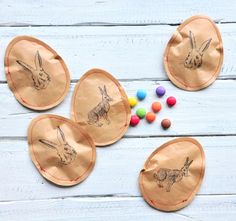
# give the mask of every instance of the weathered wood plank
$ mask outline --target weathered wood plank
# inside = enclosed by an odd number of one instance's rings
[[[174,135],[178,136],[183,135],[219,135],[236,134],[236,125],[233,119],[236,119],[236,97],[234,92],[236,89],[236,82],[232,80],[218,80],[213,85],[206,89],[198,92],[188,92],[180,90],[175,87],[169,82],[161,82],[162,85],[166,87],[167,93],[164,98],[159,99],[163,104],[163,108],[161,112],[157,114],[157,119],[155,123],[149,125],[144,119],[136,128],[130,128],[126,134],[128,136],[165,136]],[[32,119],[39,114],[39,113],[26,109],[17,102],[6,84],[0,84],[0,95],[1,99],[0,120],[1,128],[0,133],[0,137],[25,137],[28,125]],[[122,83],[129,96],[135,95],[136,90],[140,88],[147,89],[148,95],[146,99],[140,103],[138,107],[144,107],[149,111],[152,102],[158,99],[155,94],[155,89],[160,82],[150,81],[131,81]],[[63,103],[56,108],[43,113],[53,113],[68,117],[70,116],[70,109],[71,95],[74,87],[73,83],[70,92]],[[165,131],[160,127],[160,121],[164,118],[171,118],[173,125],[169,130]],[[176,96],[178,104],[172,108],[168,108],[165,104],[166,97],[172,95]]]
[[[0,195],[0,216],[2,220],[121,220],[230,220],[234,221],[236,216],[236,170],[234,165],[236,154],[236,126],[233,120],[236,116],[236,99],[235,95],[236,82],[232,80],[223,81],[218,80],[213,86],[203,91],[195,93],[189,93],[177,89],[168,82],[161,82],[168,90],[168,94],[176,96],[179,104],[173,109],[166,109],[158,115],[158,124],[149,125],[144,121],[136,128],[129,129],[126,136],[130,137],[139,136],[167,136],[166,138],[126,138],[105,149],[97,148],[98,156],[95,168],[91,175],[82,184],[69,188],[63,188],[57,187],[43,179],[39,174],[30,160],[28,153],[28,147],[25,139],[27,127],[31,119],[39,114],[23,107],[17,103],[6,84],[0,84],[0,166],[1,170]],[[149,94],[148,99],[139,105],[148,108],[155,97],[153,92],[158,80],[167,80],[162,63],[162,57],[166,44],[176,27],[162,24],[176,24],[181,22],[189,16],[199,13],[208,14],[217,22],[232,23],[219,25],[223,37],[225,52],[225,58],[222,71],[218,79],[235,79],[236,39],[236,2],[232,0],[223,2],[219,0],[207,1],[186,0],[174,1],[107,0],[65,1],[61,0],[54,2],[44,0],[36,1],[28,1],[2,0],[0,10],[0,59],[3,60],[5,49],[10,40],[17,35],[33,35],[43,40],[53,47],[64,59],[70,70],[73,82],[77,80],[84,72],[93,67],[100,67],[112,73],[119,79],[126,80],[122,82],[129,95],[134,95],[137,88],[148,89]],[[206,155],[206,176],[199,194],[190,206],[176,213],[163,213],[152,209],[140,197],[137,181],[138,173],[147,157],[157,146],[170,139],[168,136],[188,135],[203,135],[208,137],[196,137],[203,144]],[[71,92],[63,104],[49,112],[69,117]],[[171,130],[165,132],[160,129],[159,122],[162,117],[170,117],[174,123]],[[0,82],[6,81],[2,64],[0,70]],[[35,27],[2,27],[5,26],[30,26]],[[144,79],[153,81],[132,81],[132,79],[142,80]],[[46,26],[57,25],[50,27],[36,27],[34,26]],[[218,135],[211,137],[207,135]]]
[[[100,220],[104,221],[109,220],[118,221],[122,220],[126,221],[131,220],[141,221],[145,220],[154,221],[158,220],[163,221],[169,220],[184,221],[202,220],[206,221],[210,220],[219,221],[225,220],[230,221],[234,221],[236,214],[236,195],[231,196],[197,196],[189,206],[181,210],[174,213],[166,213],[151,208],[144,202],[142,198],[138,197],[133,198],[129,197],[114,198],[110,197],[106,198],[77,198],[57,199],[34,201],[24,201],[0,203],[0,215],[2,220],[16,221],[20,220],[29,221],[36,220],[34,221],[48,220],[52,221],[59,220],[68,220],[72,221],[83,220],[94,220],[98,221]]]
[[[140,194],[137,180],[139,173],[143,166],[148,156],[159,146],[172,138],[136,138],[134,139],[123,139],[117,143],[107,148],[97,148],[97,161],[94,170],[86,180],[80,184],[76,186],[68,188],[64,188],[58,187],[46,181],[38,172],[31,161],[28,152],[28,146],[26,141],[20,140],[0,140],[0,166],[1,170],[0,195],[0,201],[23,200],[30,200],[78,196],[107,196],[111,195],[116,196],[140,196]],[[196,137],[203,146],[206,157],[206,172],[203,184],[200,190],[200,194],[236,194],[236,169],[234,165],[236,154],[236,136],[229,137],[225,136],[222,137]]]
[[[64,59],[70,70],[72,79],[77,80],[88,70],[94,67],[99,67],[111,72],[117,79],[151,79],[166,80],[167,78],[163,66],[163,55],[167,42],[177,27],[167,26],[144,26],[140,27],[136,26],[126,27],[20,27],[0,27],[1,38],[0,43],[0,59],[3,60],[6,47],[13,37],[20,35],[32,35],[44,41],[53,47]],[[220,74],[219,78],[236,78],[236,67],[235,63],[236,57],[236,24],[223,24],[218,26],[222,33],[224,44],[225,58],[223,68]],[[4,66],[0,65],[0,81],[5,81]]]
[[[147,1],[137,0],[115,0],[111,1],[105,0],[87,0],[79,1],[71,0],[67,1],[59,0],[55,2],[46,0],[34,1],[22,0],[19,2],[12,0],[2,0],[1,3],[0,13],[1,17],[0,21],[0,25],[85,25],[134,24],[134,25],[143,24],[179,23],[188,17],[197,14],[206,14],[210,16],[215,20],[221,22],[231,22],[236,21],[235,9],[236,5],[234,0],[230,0],[223,2],[219,0],[205,1],[188,0],[174,1],[159,1],[151,0]]]

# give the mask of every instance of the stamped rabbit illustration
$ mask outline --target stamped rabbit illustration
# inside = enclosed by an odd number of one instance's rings
[[[191,49],[188,54],[186,58],[185,57],[184,65],[186,68],[191,69],[193,70],[198,68],[201,67],[204,53],[209,47],[212,39],[211,38],[207,40],[204,41],[199,48],[197,47],[195,37],[193,32],[191,31],[189,31],[189,37],[191,48]]]
[[[35,89],[39,90],[47,88],[48,85],[51,79],[48,73],[45,72],[42,66],[42,59],[39,53],[39,51],[36,52],[34,63],[35,61],[35,68],[31,66],[20,60],[15,61],[20,65],[26,70],[30,73],[33,81],[33,85]]]
[[[100,127],[103,125],[100,121],[102,118],[105,119],[106,123],[109,124],[110,124],[110,120],[108,116],[108,113],[110,109],[110,102],[114,100],[108,95],[107,90],[105,84],[103,88],[103,89],[100,87],[98,87],[102,96],[102,101],[95,106],[88,114],[88,124],[95,125],[99,127]]]
[[[58,125],[57,130],[57,138],[58,142],[56,143],[53,142],[45,139],[39,139],[39,143],[40,142],[45,145],[49,148],[53,149],[57,154],[60,160],[60,163],[64,165],[68,165],[69,164],[77,157],[77,153],[75,149],[67,142],[64,134],[61,128]]]
[[[181,181],[183,178],[188,176],[188,174],[189,168],[193,161],[194,160],[189,161],[189,157],[187,157],[183,167],[180,169],[173,169],[161,168],[153,174],[154,179],[158,182],[158,186],[161,188],[164,188],[163,183],[166,183],[166,187],[165,188],[166,192],[170,192],[173,184],[174,184]]]

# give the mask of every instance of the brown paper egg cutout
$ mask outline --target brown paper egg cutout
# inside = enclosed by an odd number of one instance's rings
[[[92,69],[83,75],[77,84],[74,91],[72,101],[71,111],[72,115],[72,119],[75,121],[90,134],[96,146],[105,146],[113,143],[117,141],[124,135],[128,128],[131,116],[131,112],[127,96],[124,90],[119,83],[112,75],[105,71],[100,69]]]
[[[35,110],[45,110],[54,107],[63,101],[68,91],[70,84],[70,77],[69,72],[63,60],[53,49],[43,42],[35,38],[28,36],[18,36],[10,42],[6,50],[4,63],[5,65],[5,70],[8,84],[14,95],[19,102],[26,107]]]
[[[204,176],[205,168],[205,157],[203,149],[199,142],[191,138],[177,138],[162,145],[151,154],[145,163],[144,168],[141,170],[139,178],[139,184],[142,196],[149,205],[159,210],[166,211],[173,211],[178,210],[188,205],[193,199],[200,187]]]
[[[196,91],[207,87],[215,81],[221,69],[223,61],[223,45],[220,32],[216,25],[209,17],[199,15],[191,17],[183,22],[177,29],[169,41],[166,48],[164,56],[164,66],[169,79],[179,88],[190,91]]]
[[[28,129],[28,140],[30,156],[37,169],[44,178],[58,185],[65,186],[71,186],[82,182],[91,172],[94,166],[96,158],[96,148],[91,138],[86,131],[85,131],[77,124],[71,120],[60,116],[47,114],[39,116],[33,119]]]

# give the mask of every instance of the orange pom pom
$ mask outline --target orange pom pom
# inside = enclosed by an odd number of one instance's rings
[[[155,121],[156,117],[154,113],[152,112],[148,112],[146,115],[146,119],[149,123],[153,123],[151,122]]]
[[[155,112],[156,113],[160,111],[162,107],[160,102],[153,102],[152,104],[152,108],[153,112]]]

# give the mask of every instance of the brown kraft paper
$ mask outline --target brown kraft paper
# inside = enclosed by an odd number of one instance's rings
[[[85,73],[79,81],[76,86],[74,92],[72,100],[72,118],[83,128],[88,132],[94,141],[95,145],[100,146],[105,146],[113,143],[119,140],[124,134],[127,130],[129,125],[131,112],[130,109],[127,96],[124,90],[116,79],[110,74],[103,70],[99,69],[93,69]]]
[[[200,187],[204,176],[205,168],[205,156],[201,145],[195,139],[189,138],[179,138],[170,141],[162,145],[151,154],[145,163],[144,168],[140,171],[139,182],[141,192],[146,202],[154,208],[165,211],[173,211],[178,210],[188,205],[193,199]]]
[[[171,38],[166,48],[164,56],[164,66],[169,79],[178,87],[190,91],[195,91],[207,87],[215,81],[221,69],[223,61],[223,45],[220,32],[214,22],[208,17],[200,15],[198,16],[193,16],[182,23],[177,29]]]
[[[29,150],[31,158],[36,167],[42,176],[48,180],[58,185],[65,186],[69,186],[77,184],[83,181],[91,172],[94,166],[96,158],[96,148],[90,136],[80,126],[69,119],[55,115],[48,115],[39,116],[33,119],[28,129],[28,138]]]
[[[62,58],[51,48],[43,42],[35,38],[28,36],[20,36],[13,39],[8,46],[5,55],[5,68],[8,84],[17,100],[23,105],[34,110],[45,110],[54,107],[63,101],[68,91],[70,84],[70,77],[69,72]]]

